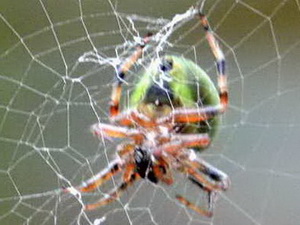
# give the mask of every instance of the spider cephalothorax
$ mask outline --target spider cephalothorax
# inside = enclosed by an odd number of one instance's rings
[[[115,200],[123,193],[125,189],[139,179],[143,178],[155,183],[161,182],[171,186],[173,182],[173,172],[185,173],[190,181],[208,193],[208,210],[198,207],[180,195],[175,196],[181,203],[201,214],[211,217],[213,209],[214,197],[218,191],[226,190],[229,185],[229,180],[227,175],[195,155],[195,151],[207,148],[211,142],[218,127],[219,121],[218,115],[226,110],[228,103],[227,78],[225,71],[225,63],[224,56],[209,26],[207,19],[203,14],[199,13],[199,17],[205,31],[208,42],[216,59],[218,74],[218,90],[214,85],[210,78],[198,65],[187,59],[179,56],[169,55],[156,59],[144,71],[130,97],[130,109],[120,112],[119,104],[121,95],[123,80],[127,72],[142,55],[145,45],[151,41],[151,36],[146,36],[143,43],[137,46],[136,50],[129,59],[119,66],[117,77],[118,78],[113,87],[110,106],[110,117],[112,124],[97,123],[92,126],[91,130],[98,137],[127,138],[129,141],[119,145],[117,153],[118,157],[110,163],[108,167],[76,189],[82,192],[88,192],[95,189],[118,173],[123,172],[121,184],[113,190],[107,196],[95,203],[86,205],[85,209],[92,209],[109,203]]]

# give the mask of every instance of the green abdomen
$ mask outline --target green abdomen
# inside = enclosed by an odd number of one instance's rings
[[[196,64],[190,60],[183,57],[167,55],[161,61],[157,60],[151,63],[139,77],[140,77],[135,88],[131,94],[130,103],[130,107],[137,107],[140,103],[153,104],[158,99],[161,104],[167,104],[173,107],[201,107],[218,105],[220,101],[217,89],[205,71],[203,70]],[[217,117],[195,124],[188,124],[179,132],[186,133],[208,133],[211,138],[214,137],[218,129],[220,121],[219,117]],[[161,71],[161,63],[164,61],[172,62],[172,68],[166,72]]]

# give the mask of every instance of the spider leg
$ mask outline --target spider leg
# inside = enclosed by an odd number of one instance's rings
[[[91,130],[94,134],[95,135],[99,137],[103,137],[108,138],[108,137],[119,138],[124,138],[129,137],[135,140],[137,142],[135,143],[141,142],[144,138],[144,136],[137,130],[133,128],[122,127],[106,124],[102,123],[98,123],[91,126]]]
[[[133,143],[124,143],[117,146],[117,152],[118,156],[122,158],[123,157],[128,154],[133,153],[133,152],[135,148],[135,144]]]
[[[225,186],[223,185],[227,183],[225,182],[215,182],[215,180],[212,181],[212,180],[204,176],[207,175],[200,170],[202,173],[198,172],[199,168],[194,163],[195,158],[197,157],[194,152],[192,155],[191,152],[186,152],[186,151],[179,154],[175,152],[174,154],[170,154],[168,155],[173,156],[174,160],[180,166],[177,166],[177,170],[182,173],[184,173],[188,175],[201,184],[202,188],[208,192],[223,190],[224,190],[229,186]]]
[[[169,164],[168,160],[164,157],[160,157],[156,163],[153,167],[153,171],[156,178],[161,181],[168,185],[170,185],[174,182],[172,174],[169,168]]]
[[[129,109],[131,110],[124,111],[120,113],[116,116],[112,118],[112,121],[117,123],[123,126],[130,126],[135,124],[144,127],[152,127],[157,125],[156,122],[156,121],[150,119],[142,113],[135,109]]]
[[[109,180],[112,176],[116,175],[117,173],[121,171],[122,163],[119,159],[116,159],[109,164],[107,168],[104,169],[90,179],[84,182],[81,186],[77,187],[77,189],[81,192],[89,192],[94,190],[105,182]]]
[[[201,23],[204,28],[209,45],[216,59],[218,76],[218,81],[220,104],[216,106],[210,106],[197,109],[175,109],[170,116],[163,118],[161,122],[168,121],[180,123],[198,122],[206,120],[224,112],[228,106],[228,95],[227,76],[225,72],[225,57],[209,25],[207,18],[203,13],[199,12],[199,16]],[[190,175],[189,179],[195,184],[196,184],[201,188],[207,190],[209,195],[209,211],[198,207],[183,197],[179,195],[175,196],[180,202],[189,208],[203,215],[210,217],[212,216],[213,205],[216,194],[216,190],[222,189],[225,190],[229,187],[230,182],[227,175],[204,161],[196,160],[186,160],[183,165],[185,171]],[[194,168],[197,168],[212,180],[220,184],[216,186],[195,171]],[[191,168],[188,168],[190,164]]]
[[[208,176],[211,180],[215,181],[223,191],[224,191],[228,189],[230,185],[230,181],[228,175],[213,166],[205,161],[198,158],[194,158],[191,162],[190,165],[191,165],[199,170],[204,174]],[[208,193],[208,201],[209,209],[213,211],[214,204],[217,198],[217,191],[207,189],[203,184],[193,177],[189,177],[189,180],[193,182],[195,184],[202,189],[207,191]]]
[[[145,46],[150,40],[150,38],[151,34],[148,34],[148,35],[144,37],[143,42],[136,47],[136,51],[122,64],[118,67],[116,77],[117,78],[114,84],[113,83],[113,88],[111,96],[110,109],[110,117],[114,117],[118,115],[120,111],[119,107],[120,97],[121,99],[122,85],[126,74],[130,69],[142,55],[143,54],[143,50]]]
[[[185,171],[186,173],[192,177],[197,181],[203,185],[203,189],[209,192],[214,191],[223,190],[223,185],[221,184],[212,182],[208,179],[198,172],[197,173],[196,169],[189,165],[185,164],[184,163]]]
[[[208,146],[210,143],[210,138],[208,134],[174,134],[172,137],[173,140],[178,141],[181,143],[180,148],[183,150],[187,148],[199,147],[203,148]],[[179,150],[178,148],[177,151]]]
[[[193,159],[190,164],[194,167],[196,168],[206,175],[212,180],[220,184],[221,189],[225,191],[226,190],[228,189],[230,185],[230,181],[228,175],[223,172],[205,161],[201,159],[197,158]]]
[[[180,195],[176,195],[177,200],[179,200],[182,204],[196,212],[202,215],[209,217],[211,217],[213,214],[214,205],[217,198],[217,192],[218,188],[213,186],[208,180],[201,175],[197,175],[197,174],[188,170],[184,169],[183,171],[187,170],[186,171],[189,175],[188,179],[194,184],[208,193],[208,209],[201,208]]]
[[[180,134],[178,135],[173,135],[172,140],[169,142],[163,145],[159,148],[155,150],[153,154],[157,156],[159,156],[164,152],[165,152],[174,156],[172,157],[176,157],[177,155],[181,155],[183,151],[184,151],[188,148],[197,147],[202,147],[200,148],[206,147],[208,146],[210,142],[210,137],[206,134]]]
[[[192,177],[188,177],[188,178],[193,184],[197,185],[197,186],[205,191],[207,191],[208,195],[208,209],[211,211],[213,211],[214,205],[217,198],[217,191],[210,191],[206,189],[205,188],[205,187],[194,178]]]
[[[180,195],[176,195],[176,199],[182,204],[196,212],[207,217],[212,217],[213,213],[211,210],[207,210],[199,207],[197,206],[193,203],[188,200]]]
[[[85,205],[85,209],[88,210],[92,210],[99,207],[106,205],[116,200],[123,194],[126,189],[134,183],[134,181],[135,181],[141,177],[136,173],[132,173],[129,180],[123,182],[110,193],[106,196],[95,203]]]
[[[221,112],[223,112],[226,110],[228,103],[228,95],[227,76],[225,71],[226,63],[224,54],[221,49],[218,42],[215,37],[206,17],[202,12],[199,12],[199,15],[200,21],[206,33],[206,38],[214,55],[216,59],[217,68],[218,76],[218,81],[219,93],[222,109],[221,107]]]
[[[172,111],[168,116],[160,118],[157,121],[158,124],[162,124],[170,122],[175,123],[194,123],[204,121],[214,117],[220,114],[222,111],[223,106],[219,105],[215,105],[217,106],[209,106],[197,108],[177,108]]]
[[[132,174],[134,174],[134,169],[135,171],[136,166],[134,162],[131,162],[127,163],[124,169],[124,172],[122,178],[123,178],[123,182],[127,182],[126,183],[130,181]]]
[[[138,133],[138,131],[134,129],[123,127],[116,126],[102,123],[97,123],[91,126],[91,130],[93,133],[95,135],[99,137],[103,136],[106,137],[121,138],[125,138],[131,135]]]
[[[160,119],[159,123],[169,122],[186,123],[190,123],[203,121],[211,118],[222,113],[227,109],[228,105],[229,98],[228,93],[227,76],[225,70],[225,66],[226,64],[224,54],[221,49],[217,40],[214,36],[213,32],[209,25],[208,21],[206,17],[203,13],[199,12],[200,21],[206,33],[206,38],[212,51],[214,56],[216,59],[218,79],[218,86],[219,90],[220,104],[215,106],[209,106],[198,109],[190,109],[180,108],[176,109],[168,116]]]
[[[210,191],[215,189],[219,190],[220,189],[219,185],[211,182],[199,173],[197,172],[197,168],[193,168],[190,164],[195,157],[190,154],[185,154],[187,148],[196,147],[203,147],[207,146],[210,142],[209,136],[206,134],[181,134],[179,135],[174,135],[173,140],[170,142],[163,145],[152,153],[158,158],[162,158],[163,153],[173,156],[173,157],[177,163],[178,159],[180,164],[179,169],[180,171],[191,175],[197,179],[200,183],[204,185],[207,190]]]
[[[83,183],[81,186],[77,187],[77,189],[81,192],[90,192],[94,190],[110,179],[115,175],[120,172],[123,168],[124,162],[122,159],[114,159],[108,166],[108,167],[102,170],[97,174],[93,177]],[[129,154],[134,150],[134,146],[131,144],[124,144],[119,146],[117,151],[118,155],[122,158]],[[125,166],[125,173],[127,171]]]
[[[178,170],[185,173],[189,175],[188,179],[194,184],[208,193],[208,211],[198,207],[189,201],[182,197],[183,196],[178,195],[177,198],[180,202],[193,210],[201,214],[205,215],[209,217],[212,216],[213,208],[214,208],[214,204],[217,198],[217,194],[219,190],[227,190],[230,184],[230,180],[226,174],[203,160],[199,159],[192,150],[187,154],[183,154],[177,158],[182,166]],[[205,178],[201,173],[209,177],[209,179]],[[198,170],[202,173],[196,171]]]

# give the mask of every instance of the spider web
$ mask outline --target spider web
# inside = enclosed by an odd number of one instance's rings
[[[147,59],[163,52],[179,54],[196,62],[215,80],[216,72],[213,58],[197,19],[192,19],[193,10],[189,7],[199,4],[194,1],[118,1],[102,0],[32,1],[1,1],[0,6],[0,119],[0,224],[103,224],[209,224],[213,225],[228,224],[259,224],[264,225],[297,224],[300,219],[299,211],[300,191],[299,141],[300,127],[299,119],[300,75],[299,63],[300,53],[300,0],[203,1],[203,8],[226,56],[229,78],[230,102],[229,109],[222,118],[222,125],[217,137],[210,149],[200,154],[203,158],[231,176],[232,185],[228,191],[220,194],[213,217],[207,219],[181,206],[173,197],[178,192],[200,205],[204,204],[204,194],[192,185],[183,177],[177,176],[174,186],[154,185],[146,181],[139,182],[129,189],[120,200],[91,212],[82,211],[83,203],[96,201],[119,182],[118,176],[95,192],[75,196],[61,191],[61,187],[78,185],[106,166],[113,159],[117,143],[94,138],[88,127],[97,121],[108,122],[108,104],[116,65],[126,58],[145,34],[150,31],[157,34],[157,43],[150,47],[145,60],[140,60],[137,66],[129,72],[124,94],[129,95],[137,71],[146,65]]]

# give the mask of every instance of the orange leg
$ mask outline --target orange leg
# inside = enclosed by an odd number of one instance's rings
[[[123,182],[128,183],[130,180],[133,173],[134,175],[135,165],[136,167],[135,163],[131,162],[129,163],[127,163],[124,169],[124,172],[122,178],[123,178]]]
[[[225,58],[216,38],[214,36],[213,32],[210,27],[207,19],[205,15],[199,12],[200,21],[206,33],[206,38],[216,60],[218,76],[218,86],[219,90],[220,104],[215,106],[209,106],[197,109],[187,109],[183,108],[175,109],[169,116],[159,119],[158,123],[170,122],[185,123],[192,123],[204,121],[224,112],[227,109],[229,100],[228,92],[227,77],[225,70]]]
[[[196,181],[201,184],[204,190],[210,191],[214,191],[225,190],[229,187],[230,182],[228,176],[223,172],[219,170],[203,160],[200,160],[191,149],[189,152],[185,152],[177,157],[176,157],[179,162],[182,166],[180,168],[182,172],[186,173],[192,177]]]
[[[88,210],[93,210],[97,208],[108,204],[116,200],[123,194],[126,189],[134,183],[134,181],[135,181],[141,177],[136,173],[132,173],[134,174],[131,174],[130,179],[126,182],[121,183],[121,185],[116,188],[110,193],[109,192],[108,196],[101,199],[98,202],[86,205],[85,204],[85,209]]]
[[[172,174],[169,168],[169,163],[164,157],[160,157],[158,160],[157,164],[153,166],[153,171],[156,178],[161,181],[168,185],[170,185],[174,182]]]
[[[150,40],[150,38],[151,34],[149,34],[143,39],[143,43],[138,45],[136,48],[136,50],[124,63],[119,66],[117,73],[117,79],[113,86],[112,95],[111,93],[110,112],[110,116],[113,117],[117,116],[120,112],[119,105],[121,97],[122,89],[122,84],[124,80],[126,74],[130,69],[142,55],[143,54],[143,50],[145,46]]]
[[[135,109],[131,109],[131,110],[126,111],[119,114],[115,117],[112,118],[112,121],[119,124],[123,126],[130,126],[135,124],[144,127],[152,127],[157,126],[157,125],[156,121],[150,119],[142,113]]]
[[[137,129],[132,128],[122,127],[106,124],[101,123],[97,123],[97,124],[92,125],[91,129],[94,134],[95,135],[99,137],[110,138],[110,137],[115,138],[124,138],[128,137],[134,139],[136,143],[141,143],[144,138],[144,135],[140,133]]]
[[[225,58],[223,52],[219,46],[218,42],[215,38],[205,15],[199,12],[200,21],[206,33],[206,37],[217,62],[218,79],[218,83],[220,100],[220,104],[216,106],[210,106],[197,109],[177,109],[173,111],[170,116],[163,118],[161,122],[168,121],[180,123],[191,123],[204,121],[224,112],[227,108],[228,104],[228,95],[227,76],[225,72]],[[176,198],[187,207],[199,213],[208,217],[212,216],[213,203],[216,190],[226,190],[229,186],[230,183],[227,175],[204,161],[187,159],[183,164],[183,170],[187,172],[191,176],[190,179],[192,182],[208,192],[209,196],[209,211],[198,207],[183,197],[177,194]],[[202,176],[201,174],[197,173],[195,169],[199,170],[210,178],[216,182],[215,185]]]
[[[138,132],[137,130],[129,128],[116,126],[102,123],[98,123],[93,125],[92,125],[91,129],[94,134],[95,135],[99,137],[103,137],[101,136],[107,137],[120,138],[124,138],[137,134]]]
[[[81,192],[89,192],[94,190],[110,179],[115,175],[120,172],[123,168],[123,161],[119,159],[116,159],[110,163],[106,169],[104,169],[97,174],[93,177],[85,182],[80,186],[76,188]],[[130,154],[134,150],[134,146],[131,144],[124,144],[119,147],[118,151],[118,155],[122,158],[126,157],[126,155]],[[125,171],[126,173],[126,168]]]
[[[192,177],[188,177],[188,178],[192,183],[196,185],[200,188],[207,192],[208,196],[208,209],[209,211],[213,211],[214,205],[217,198],[218,191],[210,191],[205,188],[198,180]]]
[[[117,149],[117,153],[121,158],[128,154],[133,153],[134,149],[135,149],[135,145],[132,143],[126,143],[118,145]]]
[[[221,105],[217,105],[215,106],[208,106],[200,108],[177,108],[172,111],[168,116],[158,119],[157,122],[159,124],[163,124],[168,122],[177,123],[194,123],[204,121],[214,117],[218,115],[223,112],[223,106]]]
[[[177,201],[178,200],[187,207],[202,215],[209,217],[211,217],[213,212],[214,202],[215,204],[216,195],[217,191],[221,188],[217,185],[212,183],[205,178],[205,177],[198,173],[194,170],[190,168],[186,168],[188,167],[187,165],[183,165],[183,167],[179,168],[179,171],[182,172],[189,174],[189,180],[194,184],[195,184],[202,189],[208,193],[208,209],[201,208],[197,206],[193,203],[186,199],[180,195],[176,195]]]
[[[182,166],[178,168],[179,171],[185,173],[189,175],[189,179],[192,183],[196,185],[208,193],[208,211],[198,207],[192,203],[181,196],[178,195],[177,198],[180,202],[195,211],[203,215],[210,217],[212,216],[213,209],[214,205],[217,195],[218,191],[227,190],[230,184],[230,181],[227,175],[203,160],[196,158],[193,151],[190,151],[190,153],[186,152],[176,158]],[[200,171],[201,173],[197,172]]]
[[[217,183],[218,183],[219,187],[224,191],[228,189],[230,185],[230,181],[228,175],[203,160],[197,158],[195,159],[190,161],[189,163],[192,167],[196,168],[201,172],[206,175],[212,180]]]
[[[210,181],[201,174],[197,172],[194,168],[188,168],[187,170],[186,168],[186,173],[187,173],[191,176],[198,182],[203,186],[203,189],[208,191],[209,192],[215,191],[218,190],[223,190],[223,186],[218,183],[214,183]],[[188,166],[186,165],[185,165],[186,167]]]
[[[173,135],[172,137],[172,141],[163,145],[159,148],[155,150],[153,154],[159,157],[163,152],[165,152],[172,155],[176,158],[176,155],[181,155],[183,151],[184,151],[188,148],[199,147],[203,148],[208,146],[210,142],[210,137],[206,134],[182,134],[178,135]]]
[[[199,12],[199,15],[200,21],[206,33],[206,38],[214,55],[216,59],[217,68],[218,76],[218,81],[219,93],[222,109],[221,107],[221,112],[225,111],[228,105],[228,93],[227,76],[225,70],[226,70],[225,66],[226,64],[224,55],[220,47],[218,42],[214,36],[213,32],[210,27],[210,26],[206,17],[203,13]]]
[[[107,168],[101,171],[96,175],[82,184],[82,185],[77,188],[80,192],[89,192],[94,190],[98,187],[100,186],[107,181],[113,176],[121,171],[121,164],[120,160],[113,160],[115,161],[111,162]]]
[[[212,211],[201,208],[197,206],[180,195],[176,195],[176,199],[181,203],[187,207],[198,213],[207,217],[212,217],[213,214]]]

